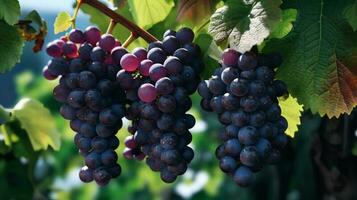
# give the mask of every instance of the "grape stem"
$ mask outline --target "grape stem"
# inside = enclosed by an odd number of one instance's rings
[[[81,3],[84,3],[89,5],[97,9],[112,19],[115,23],[119,23],[125,27],[133,33],[133,35],[137,35],[137,37],[139,37],[143,38],[146,42],[150,43],[159,40],[145,30],[144,30],[138,26],[121,15],[115,12],[102,3],[97,0],[81,0]],[[130,39],[130,38],[131,37],[127,38]]]
[[[76,27],[76,19],[78,15],[79,10],[82,3],[82,0],[78,0],[77,3],[73,16],[71,19],[72,27],[74,30]]]
[[[6,109],[2,106],[0,104],[0,124],[6,122],[10,121],[11,119],[11,112],[7,109]]]
[[[132,32],[125,42],[124,42],[122,46],[125,48],[127,48],[134,40],[138,38],[138,34],[137,36],[136,34]]]
[[[111,19],[108,27],[106,32],[107,34],[111,34],[116,25],[116,22],[112,19]]]

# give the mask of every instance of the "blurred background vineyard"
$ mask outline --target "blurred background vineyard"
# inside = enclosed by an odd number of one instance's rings
[[[10,151],[4,143],[4,138],[0,137],[0,199],[65,199],[78,200],[101,199],[131,199],[135,200],[154,199],[240,199],[244,200],[263,199],[269,200],[282,199],[292,200],[305,199],[317,199],[322,196],[318,180],[324,180],[317,171],[321,169],[315,165],[311,156],[312,144],[324,131],[323,127],[329,120],[323,119],[308,112],[303,113],[301,124],[293,141],[290,137],[289,145],[284,152],[282,161],[278,165],[265,168],[256,176],[256,180],[253,186],[247,189],[238,188],[232,180],[221,172],[218,166],[218,162],[214,155],[215,149],[218,145],[218,136],[221,126],[214,114],[204,112],[199,107],[199,98],[197,94],[193,96],[194,105],[191,111],[197,119],[197,124],[191,131],[193,135],[192,147],[195,151],[195,157],[186,173],[173,184],[166,184],[161,181],[158,173],[152,172],[146,165],[144,161],[126,160],[122,157],[118,159],[122,167],[122,175],[105,187],[98,187],[95,183],[85,184],[78,179],[78,172],[83,161],[72,142],[74,134],[69,128],[68,122],[62,119],[59,114],[59,104],[52,98],[52,90],[57,81],[50,83],[41,77],[41,70],[49,58],[43,51],[36,54],[32,52],[32,44],[27,42],[20,62],[10,72],[0,75],[0,104],[6,107],[13,107],[23,96],[39,100],[51,113],[55,120],[57,130],[61,140],[61,147],[59,151],[49,150],[42,150],[34,152],[29,143],[14,144]],[[20,2],[23,15],[35,8],[47,22],[49,28],[45,43],[55,39],[59,35],[54,35],[52,25],[58,12],[66,10],[71,11],[73,5],[71,1],[48,1],[24,0]],[[151,27],[149,31],[160,38],[163,31],[169,26],[177,26],[177,21],[172,24],[162,24]],[[77,20],[77,26],[82,29],[91,24],[89,16],[81,12]],[[117,135],[121,141],[129,134],[124,127],[129,123],[127,122]],[[354,133],[354,129],[344,127],[338,135],[344,132]],[[336,149],[343,145],[343,141],[335,140]],[[117,150],[120,156],[125,145],[121,145]],[[355,156],[353,157],[351,166],[356,166]],[[23,138],[28,137],[23,130]],[[85,12],[93,12],[85,8]],[[123,39],[125,35],[118,36]],[[40,123],[48,123],[46,120]],[[352,153],[348,150],[347,155]],[[31,117],[36,119],[36,115]],[[352,120],[352,124],[357,122]]]

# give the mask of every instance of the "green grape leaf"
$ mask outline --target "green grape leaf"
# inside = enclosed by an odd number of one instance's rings
[[[299,127],[301,120],[300,122],[301,113],[303,110],[303,106],[298,103],[296,98],[294,98],[291,96],[290,95],[287,99],[279,100],[279,104],[281,108],[282,112],[282,116],[285,117],[288,122],[288,129],[286,130],[286,134],[292,137],[294,137],[296,131],[297,132],[298,130],[298,125]]]
[[[296,19],[297,14],[297,10],[295,9],[287,9],[282,11],[282,19],[276,27],[271,33],[270,37],[273,38],[282,38],[288,34],[291,30],[293,26],[293,23]]]
[[[18,0],[0,0],[0,20],[2,19],[7,23],[10,25],[13,25],[18,22],[19,17],[21,13],[20,12],[20,6]]]
[[[248,1],[240,0],[228,0],[224,6],[216,10],[216,12],[212,15],[209,27],[209,32],[217,42],[222,42],[228,39],[230,46],[241,52],[249,51],[254,45],[260,45],[269,35],[274,29],[281,19],[281,10],[279,7],[281,3],[281,0],[252,0]]]
[[[57,16],[54,23],[54,33],[57,34],[61,32],[63,32],[67,30],[71,27],[71,15],[67,12],[59,12]]]
[[[174,6],[174,1],[172,0],[158,0],[154,1],[146,0],[128,0],[128,3],[134,19],[137,24],[141,27],[145,29],[149,29],[151,27],[155,24],[164,20],[169,14],[171,10]]]
[[[313,113],[317,112],[328,117],[337,117],[342,113],[350,113],[354,106],[357,105],[357,70],[353,67],[357,66],[357,36],[350,27],[341,13],[345,6],[339,2],[332,0],[325,0],[315,1],[303,0],[297,2],[298,16],[293,29],[287,36],[280,40],[276,39],[268,40],[262,52],[280,51],[284,59],[282,66],[278,67],[277,77],[286,83],[292,96],[296,97],[301,104],[311,109]]]
[[[19,62],[22,52],[24,44],[24,41],[15,27],[9,25],[2,20],[0,20],[0,53],[1,57],[0,62],[0,73],[3,73],[9,70],[18,62]]]
[[[45,108],[41,103],[36,100],[25,98],[18,102],[12,111],[13,117],[20,122],[22,128],[26,131],[28,135],[33,148],[36,151],[43,149],[45,150],[50,146],[57,151],[60,147],[60,136],[56,129],[53,117],[51,115],[48,109]]]
[[[348,22],[352,27],[355,32],[357,29],[357,1],[354,1],[354,3],[347,6],[344,11],[343,14],[345,18],[346,18]]]

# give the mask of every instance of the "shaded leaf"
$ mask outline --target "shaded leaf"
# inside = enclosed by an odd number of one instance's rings
[[[293,31],[288,34],[284,39],[280,40],[273,39],[265,46],[264,51],[280,51],[284,59],[283,65],[279,67],[277,77],[282,80],[288,85],[290,93],[301,103],[315,113],[317,112],[321,115],[326,115],[330,118],[334,116],[338,117],[342,113],[350,113],[353,108],[357,103],[357,75],[355,66],[357,66],[357,50],[355,44],[357,44],[357,35],[353,31],[341,14],[344,7],[341,3],[332,0],[314,1],[303,0],[298,2],[298,16]]]
[[[36,151],[43,149],[47,149],[50,145],[53,149],[58,150],[60,146],[60,136],[56,129],[54,121],[48,109],[47,109],[39,102],[35,100],[25,98],[20,100],[13,109],[13,116],[20,122],[21,126],[27,133],[31,142],[33,149]]]
[[[303,110],[303,106],[299,104],[298,105],[297,99],[292,97],[293,96],[289,96],[287,99],[281,100],[279,98],[279,104],[281,108],[282,112],[282,116],[285,117],[288,122],[288,129],[286,130],[286,134],[292,137],[294,137],[296,131],[297,132],[298,130],[298,126],[300,125],[301,119],[300,121],[301,113]]]
[[[196,24],[198,24],[203,21],[207,19],[212,13],[212,9],[214,8],[214,4],[213,0],[179,0],[178,8],[177,13],[177,20],[179,21],[183,21],[187,20],[191,21]]]
[[[295,9],[287,9],[282,11],[282,19],[276,27],[272,32],[270,36],[272,38],[282,38],[288,34],[291,30],[293,27],[293,23],[296,19],[297,14],[297,10]]]
[[[355,32],[357,29],[357,1],[356,1],[352,4],[348,5],[345,9],[343,13],[344,17],[346,18],[348,22],[352,27]]]
[[[61,32],[63,32],[67,30],[71,27],[71,17],[69,13],[67,12],[60,12],[57,16],[54,23],[54,33],[57,34]]]
[[[14,25],[18,20],[21,13],[20,12],[20,6],[18,0],[0,0],[0,20],[2,19],[7,23],[10,25]]]
[[[212,15],[209,28],[209,32],[217,42],[222,42],[227,39],[228,39],[230,46],[241,52],[249,51],[254,45],[260,45],[264,40],[276,26],[281,19],[281,10],[279,7],[281,3],[281,0],[269,0],[263,1],[255,0],[251,1],[235,0],[228,0],[224,6],[216,10],[216,12]]]
[[[128,0],[128,4],[129,4],[132,15],[137,25],[145,29],[148,29],[158,22],[162,21],[167,17],[171,10],[174,6],[174,1],[172,0],[158,0],[154,1],[146,0]]]
[[[1,57],[0,62],[0,73],[3,73],[11,69],[19,60],[22,53],[24,42],[24,41],[21,37],[18,31],[15,27],[9,25],[2,20],[0,20],[0,53]]]

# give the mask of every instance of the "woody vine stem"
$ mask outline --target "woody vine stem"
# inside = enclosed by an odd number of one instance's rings
[[[90,6],[95,8],[100,11],[111,19],[107,32],[109,33],[113,30],[114,26],[118,23],[122,25],[132,32],[131,33],[128,39],[124,42],[123,46],[126,47],[133,41],[139,37],[143,38],[146,42],[150,43],[159,40],[156,38],[148,32],[127,19],[123,16],[115,12],[102,3],[97,0],[77,0],[77,4],[72,21],[72,25],[75,26],[75,20],[77,16],[78,12],[79,9],[81,5],[86,4]]]

